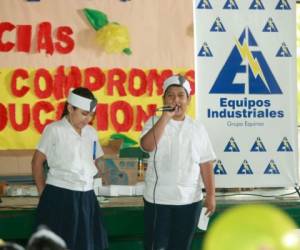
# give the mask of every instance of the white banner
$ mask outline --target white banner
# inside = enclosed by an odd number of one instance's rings
[[[297,88],[296,81],[296,25],[295,20],[296,8],[294,0],[197,0],[194,4],[195,48],[195,62],[197,109],[197,117],[205,124],[212,141],[218,157],[214,170],[217,187],[289,187],[298,185],[298,165],[296,99]]]

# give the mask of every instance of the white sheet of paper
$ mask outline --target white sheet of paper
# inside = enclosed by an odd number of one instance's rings
[[[205,208],[204,206],[201,211],[200,217],[198,223],[198,228],[205,231],[207,230],[207,228],[209,221],[209,217],[210,216],[206,215],[205,214],[207,210],[206,206]]]

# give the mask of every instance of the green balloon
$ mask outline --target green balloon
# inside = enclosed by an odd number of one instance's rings
[[[246,205],[237,206],[227,210],[216,219],[209,228],[204,240],[204,250],[300,250],[299,235],[296,230],[297,226],[290,217],[281,210],[270,205],[256,204]]]

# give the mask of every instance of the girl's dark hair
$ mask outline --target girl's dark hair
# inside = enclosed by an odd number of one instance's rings
[[[72,90],[72,94],[73,93],[80,96],[93,100],[96,100],[95,96],[93,94],[88,88],[83,87],[79,87]],[[65,116],[69,114],[69,112],[67,108],[68,106],[68,102],[66,101],[61,117],[61,119]],[[76,107],[73,108],[76,109]]]

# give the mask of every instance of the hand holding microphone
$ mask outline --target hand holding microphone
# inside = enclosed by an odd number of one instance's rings
[[[175,110],[177,106],[177,105],[174,107],[168,106],[164,106],[156,109],[156,111],[169,112],[171,112],[175,111]]]
[[[169,112],[171,112],[178,111],[179,107],[177,104],[173,107],[168,105],[164,106],[161,107],[156,109],[156,111]]]

